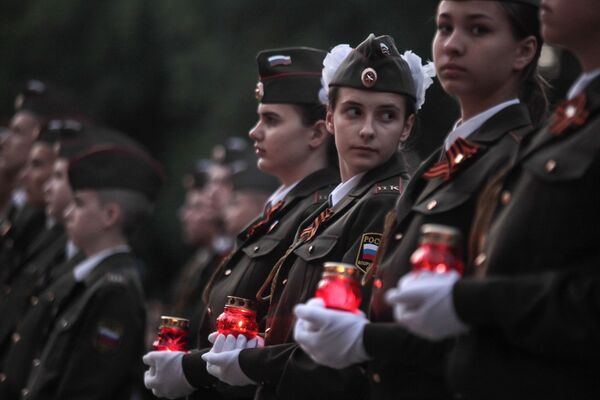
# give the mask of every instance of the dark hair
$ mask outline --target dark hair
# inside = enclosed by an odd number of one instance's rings
[[[326,107],[321,104],[294,104],[295,107],[300,115],[302,123],[306,127],[310,127],[318,121],[321,120],[325,120],[326,114]],[[338,167],[339,161],[333,137],[331,136],[325,141],[327,162],[329,166]]]
[[[536,126],[540,124],[546,115],[548,108],[548,99],[546,91],[550,86],[541,75],[538,70],[538,61],[540,57],[543,41],[540,31],[540,24],[538,16],[538,8],[527,4],[498,2],[498,4],[506,14],[511,25],[515,38],[519,40],[530,36],[534,36],[538,42],[538,46],[535,56],[529,65],[524,69],[522,73],[519,97],[528,107],[533,122]]]

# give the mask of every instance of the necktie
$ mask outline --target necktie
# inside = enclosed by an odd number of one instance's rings
[[[281,200],[276,203],[268,208],[263,215],[263,218],[258,221],[248,228],[246,235],[246,239],[251,238],[257,231],[261,227],[265,225],[270,222],[275,212],[280,209],[284,202],[285,201]]]
[[[305,242],[313,238],[318,230],[322,223],[326,221],[333,215],[333,211],[331,208],[327,207],[320,213],[310,225],[301,232],[300,237],[301,242]]]
[[[452,176],[466,160],[474,156],[479,150],[481,146],[462,138],[458,138],[450,147],[446,152],[442,160],[435,164],[424,173],[423,177],[427,179],[434,179],[440,177],[444,177],[445,180],[449,180]]]

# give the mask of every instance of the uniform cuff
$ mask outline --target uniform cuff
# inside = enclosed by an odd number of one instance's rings
[[[211,349],[203,349],[201,350],[196,350],[183,356],[182,365],[184,376],[191,385],[196,388],[207,388],[211,387],[218,382],[218,379],[209,373],[206,368],[206,362],[200,357]]]

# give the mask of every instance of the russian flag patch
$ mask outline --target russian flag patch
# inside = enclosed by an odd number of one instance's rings
[[[362,236],[356,259],[356,266],[364,272],[367,270],[370,265],[374,262],[381,240],[382,234],[378,233],[366,233],[362,235]]]
[[[269,66],[272,67],[280,65],[288,65],[292,64],[292,61],[290,56],[282,55],[275,55],[268,57],[267,61],[269,62]]]

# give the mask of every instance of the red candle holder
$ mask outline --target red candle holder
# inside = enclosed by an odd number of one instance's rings
[[[168,316],[161,316],[161,321],[156,339],[153,344],[155,351],[181,351],[185,352],[189,351],[189,328],[190,324],[188,319]]]
[[[325,262],[324,269],[321,280],[318,283],[315,296],[324,300],[325,307],[329,308],[352,312],[357,312],[362,299],[362,293],[360,283],[359,270],[353,265],[334,262]]]
[[[447,273],[455,269],[462,276],[464,269],[464,264],[460,252],[459,247],[461,235],[459,230],[449,226],[430,224],[424,224],[421,229],[421,243],[411,256],[412,271],[421,271],[425,270],[437,273]]]
[[[258,335],[258,324],[256,318],[256,302],[246,299],[232,296],[228,296],[224,311],[216,320],[218,332],[225,335],[233,335],[236,337],[241,334],[251,339]]]

